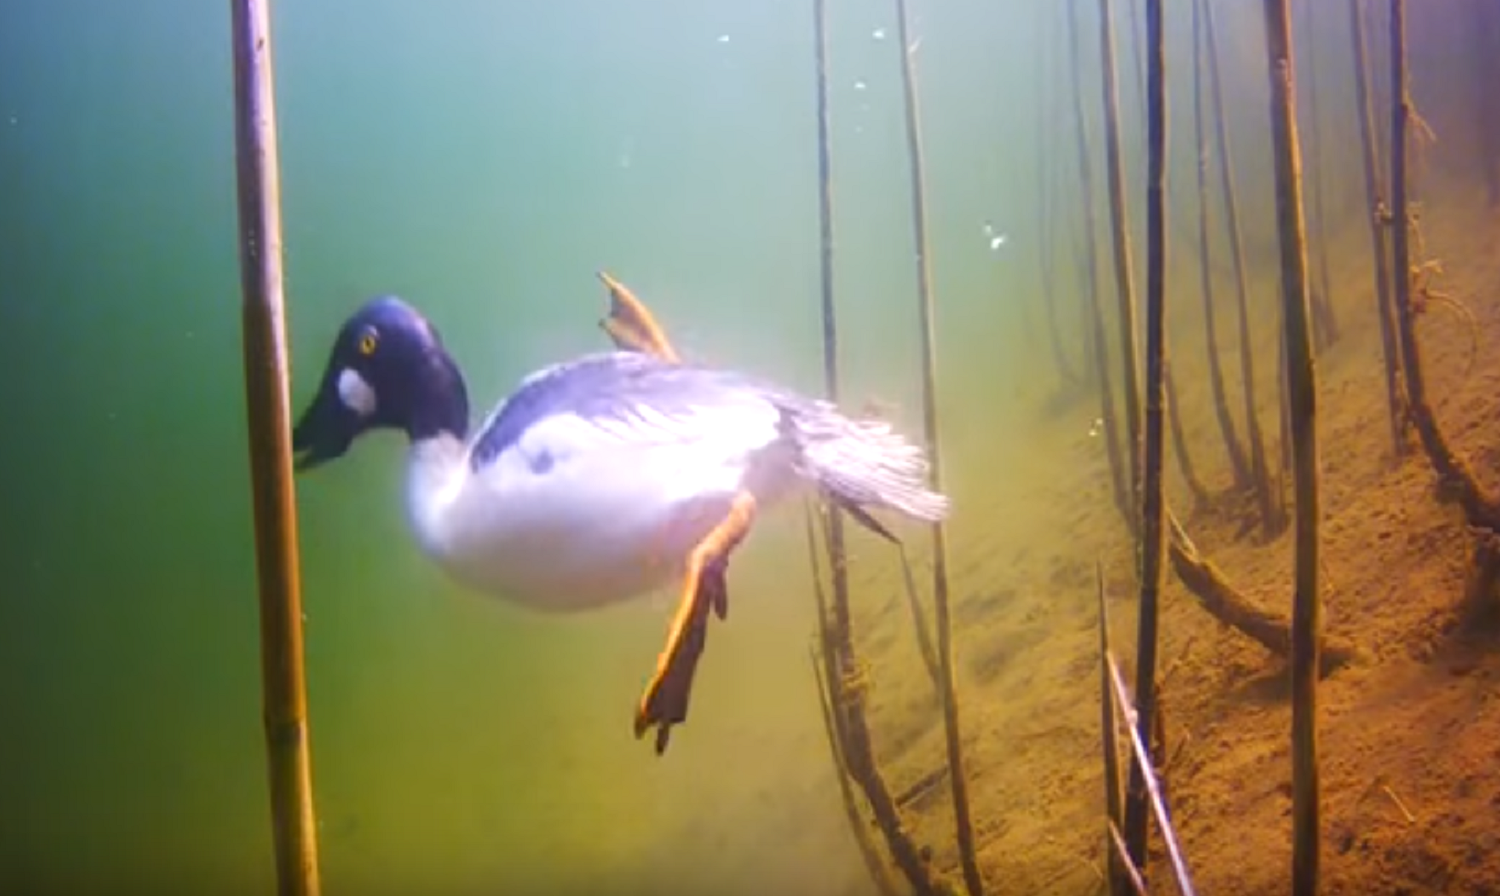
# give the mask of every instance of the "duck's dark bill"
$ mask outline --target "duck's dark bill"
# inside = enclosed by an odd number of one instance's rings
[[[324,390],[306,410],[294,429],[292,446],[297,470],[306,471],[344,455],[358,432],[360,422],[359,417]]]

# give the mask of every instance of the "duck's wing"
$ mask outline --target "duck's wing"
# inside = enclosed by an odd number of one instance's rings
[[[574,451],[693,442],[708,439],[754,451],[777,439],[780,413],[770,391],[754,380],[729,371],[671,363],[636,352],[607,352],[583,357],[541,369],[524,379],[512,395],[485,421],[470,447],[470,465],[475,471],[521,445],[559,455]]]

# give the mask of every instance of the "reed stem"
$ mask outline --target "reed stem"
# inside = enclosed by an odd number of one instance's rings
[[[1339,329],[1328,259],[1328,231],[1325,202],[1325,168],[1323,162],[1323,124],[1319,108],[1319,89],[1315,52],[1306,56],[1305,75],[1307,101],[1308,155],[1312,161],[1310,167],[1310,244],[1315,257],[1317,289],[1309,294],[1312,307],[1315,345],[1322,349],[1338,340]],[[1320,4],[1315,0],[1302,3],[1305,38],[1311,46],[1316,39],[1316,11]]]
[[[1082,60],[1078,7],[1085,0],[1067,0],[1070,91],[1073,98],[1073,108],[1077,170],[1082,207],[1083,255],[1082,263],[1086,280],[1086,342],[1090,346],[1100,400],[1100,417],[1111,476],[1115,506],[1133,530],[1135,519],[1120,441],[1121,431],[1117,415],[1098,272],[1100,254],[1097,242],[1098,227],[1090,135],[1080,79],[1078,75]]]
[[[1416,336],[1411,294],[1412,265],[1410,239],[1412,222],[1409,215],[1407,145],[1411,111],[1408,91],[1404,0],[1390,0],[1390,38],[1392,113],[1390,135],[1391,159],[1392,260],[1395,314],[1405,376],[1406,398],[1410,420],[1438,477],[1440,491],[1453,497],[1463,510],[1469,526],[1477,532],[1475,577],[1469,590],[1471,599],[1483,598],[1491,590],[1500,571],[1500,548],[1493,533],[1500,531],[1500,499],[1484,489],[1463,459],[1455,452],[1438,425],[1435,414],[1426,393],[1420,346]]]
[[[1116,707],[1107,658],[1112,654],[1110,639],[1110,626],[1102,563],[1096,563],[1097,598],[1100,633],[1101,733],[1104,767],[1105,805],[1108,831],[1117,838],[1117,829],[1123,824],[1123,800],[1117,731]],[[1110,894],[1120,894],[1128,859],[1124,863],[1114,849],[1107,849],[1106,858],[1107,876],[1106,881]]]
[[[243,357],[260,615],[263,710],[278,891],[283,896],[316,896],[320,889],[308,727],[296,508],[291,450],[288,365],[285,334],[278,154],[268,0],[231,0],[235,98],[235,130],[242,297]]]
[[[917,272],[921,349],[923,418],[925,439],[930,458],[929,479],[933,491],[942,491],[942,470],[939,416],[937,407],[935,309],[932,291],[923,172],[924,164],[909,18],[905,0],[894,0],[902,68],[905,128],[909,160],[911,209]],[[968,896],[980,896],[983,886],[976,857],[961,742],[959,708],[955,680],[949,598],[947,542],[944,523],[938,521],[931,524],[934,614],[942,685],[944,728],[959,857]]]
[[[831,629],[828,601],[818,558],[818,545],[814,520],[815,512],[811,505],[804,504],[805,529],[818,623],[817,643],[811,652],[814,678],[817,684],[825,729],[847,819],[871,880],[883,896],[896,896],[900,891],[876,848],[853,787],[854,778],[844,754],[847,735],[843,709],[836,700],[841,691],[825,671],[836,668],[834,657],[836,639]]]
[[[1292,620],[1292,736],[1293,892],[1299,896],[1312,896],[1319,891],[1320,803],[1316,724],[1321,615],[1319,587],[1319,508],[1317,398],[1307,274],[1300,153],[1297,133],[1295,68],[1292,54],[1289,0],[1265,0],[1272,142],[1276,189],[1276,214],[1279,232],[1285,356],[1295,496],[1295,586]]]
[[[1215,136],[1229,247],[1235,277],[1237,319],[1246,422],[1246,438],[1262,523],[1262,536],[1269,539],[1281,531],[1285,522],[1270,473],[1265,448],[1265,441],[1257,409],[1253,343],[1249,310],[1249,287],[1230,143],[1227,130],[1214,5],[1212,0],[1196,0],[1202,13],[1214,118]]]
[[[1493,86],[1500,75],[1500,62],[1496,58],[1500,51],[1500,14],[1496,10],[1494,0],[1470,0],[1471,25],[1468,30],[1470,39],[1471,89],[1476,92],[1474,102],[1474,119],[1477,128],[1476,147],[1480,172],[1486,186],[1487,201],[1492,208],[1500,204],[1500,102],[1496,98]]]
[[[1049,343],[1060,382],[1060,394],[1076,390],[1088,378],[1076,369],[1064,348],[1059,318],[1055,250],[1053,235],[1057,211],[1055,173],[1057,167],[1052,144],[1057,130],[1049,126],[1052,119],[1047,104],[1037,103],[1038,118],[1035,124],[1037,163],[1037,184],[1040,194],[1037,248],[1040,280],[1038,295],[1043,305]],[[1052,78],[1057,67],[1053,58],[1052,18],[1038,15],[1040,83],[1045,83]]]
[[[1146,29],[1147,135],[1146,232],[1147,251],[1146,324],[1146,376],[1140,566],[1140,597],[1137,651],[1136,708],[1140,742],[1149,742],[1156,706],[1156,661],[1158,648],[1159,600],[1163,577],[1165,506],[1163,478],[1166,353],[1166,200],[1167,108],[1162,0],[1145,0]],[[1126,794],[1124,835],[1131,859],[1138,868],[1145,869],[1149,813],[1147,782],[1150,756],[1138,756],[1131,766]]]
[[[1127,480],[1131,511],[1128,515],[1133,531],[1138,524],[1141,501],[1141,395],[1134,290],[1121,154],[1117,79],[1111,6],[1111,0],[1100,0],[1100,39],[1103,97],[1106,169],[1112,234],[1112,255],[1119,301],[1118,320],[1123,368],[1127,443],[1129,466]]]
[[[825,544],[829,559],[832,603],[831,614],[819,606],[819,621],[824,663],[824,678],[830,691],[830,707],[844,772],[860,785],[896,864],[908,880],[916,896],[932,896],[937,892],[934,878],[901,821],[899,813],[876,763],[862,692],[849,688],[847,684],[858,672],[853,642],[843,514],[830,503],[824,508]],[[839,398],[838,333],[834,297],[833,261],[832,189],[827,68],[826,0],[814,0],[816,60],[817,130],[820,223],[820,304],[822,317],[825,393],[832,402]]]
[[[1393,457],[1399,459],[1408,451],[1407,430],[1409,423],[1400,381],[1403,366],[1394,319],[1390,251],[1385,235],[1385,205],[1374,110],[1370,87],[1369,30],[1363,0],[1348,0],[1349,28],[1353,44],[1355,93],[1360,133],[1361,162],[1367,202],[1366,217],[1374,263],[1376,315],[1379,322],[1390,434]]]
[[[1208,155],[1205,132],[1205,117],[1203,90],[1203,33],[1201,4],[1194,1],[1192,10],[1194,135],[1197,154],[1196,185],[1198,204],[1198,234],[1200,287],[1203,303],[1206,348],[1210,385],[1216,418],[1229,460],[1236,489],[1249,489],[1255,486],[1249,460],[1237,434],[1227,395],[1216,332],[1216,305],[1213,286],[1211,245],[1209,224]]]

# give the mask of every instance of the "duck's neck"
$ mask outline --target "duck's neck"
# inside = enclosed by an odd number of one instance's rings
[[[406,502],[409,523],[418,542],[429,555],[440,559],[448,553],[451,543],[449,522],[451,509],[468,475],[467,447],[460,436],[446,429],[434,434],[411,441],[407,463]]]

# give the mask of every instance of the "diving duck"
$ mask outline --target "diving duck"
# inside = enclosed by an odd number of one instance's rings
[[[635,737],[655,727],[656,754],[664,752],[671,727],[686,720],[688,696],[711,608],[722,620],[727,612],[726,572],[729,555],[748,534],[759,512],[802,490],[812,489],[878,533],[892,537],[867,511],[884,508],[916,520],[937,521],[947,516],[949,500],[926,486],[927,458],[883,422],[852,419],[825,401],[805,397],[742,373],[677,360],[674,353],[618,350],[588,354],[532,372],[472,431],[466,381],[433,325],[412,305],[390,294],[369,299],[347,318],[333,343],[317,392],[295,425],[292,445],[301,472],[344,456],[358,436],[386,428],[407,436],[405,504],[408,523],[421,550],[461,586],[543,612],[577,612],[621,602],[680,580],[680,598],[654,672],[635,709]]]

